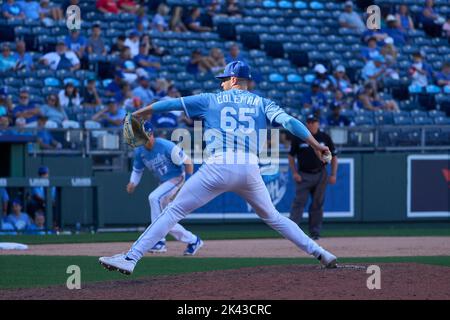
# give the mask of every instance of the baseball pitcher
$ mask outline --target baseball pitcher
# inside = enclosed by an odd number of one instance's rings
[[[255,133],[267,128],[267,121],[281,125],[294,135],[302,139],[314,149],[318,157],[324,161],[329,159],[330,151],[328,147],[320,145],[301,122],[289,115],[274,102],[247,91],[248,82],[251,78],[249,66],[239,60],[228,64],[223,73],[219,77],[223,91],[219,93],[207,93],[157,102],[135,112],[134,116],[141,117],[146,114],[179,110],[183,110],[188,117],[202,119],[205,127],[206,153],[210,155],[196,173],[185,183],[172,203],[167,206],[161,214],[132,246],[128,252],[110,257],[100,257],[99,262],[108,270],[117,270],[125,274],[131,274],[140,258],[174,227],[177,223],[191,212],[207,203],[224,192],[234,192],[246,200],[253,208],[259,217],[272,228],[294,243],[298,247],[319,260],[321,264],[328,268],[336,267],[337,258],[308,237],[293,221],[278,212],[272,202],[268,191],[261,176],[258,161],[258,150],[262,141],[253,138],[247,139],[242,136],[258,137]]]

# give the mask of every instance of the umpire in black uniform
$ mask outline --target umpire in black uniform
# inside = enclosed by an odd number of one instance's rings
[[[304,208],[310,194],[312,198],[312,202],[309,210],[309,230],[311,238],[315,240],[319,240],[323,217],[324,197],[327,183],[336,184],[336,176],[338,164],[334,145],[330,136],[319,130],[319,122],[317,116],[311,115],[307,119],[306,126],[319,143],[328,146],[333,156],[331,163],[332,168],[331,173],[331,177],[327,175],[326,164],[319,159],[312,148],[305,142],[297,137],[293,137],[291,143],[291,148],[288,156],[290,168],[296,183],[296,195],[291,210],[290,219],[299,224],[303,214]],[[297,167],[295,162],[297,159]]]

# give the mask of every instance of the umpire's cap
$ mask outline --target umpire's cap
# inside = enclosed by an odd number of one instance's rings
[[[309,123],[315,122],[319,121],[317,117],[318,116],[313,115],[315,114],[311,114],[307,116],[306,122]]]
[[[227,64],[222,74],[217,75],[216,78],[219,79],[234,77],[246,79],[251,79],[250,67],[245,63],[241,61],[234,61]]]
[[[154,129],[152,124],[150,120],[146,120],[144,123],[143,128],[145,132],[149,135],[153,134]]]

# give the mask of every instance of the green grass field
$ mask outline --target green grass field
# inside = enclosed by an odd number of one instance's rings
[[[66,272],[68,266],[75,265],[80,266],[82,283],[101,281],[135,279],[144,277],[187,273],[216,270],[234,269],[238,268],[270,265],[303,264],[318,264],[313,258],[197,258],[175,257],[155,257],[142,259],[132,276],[128,277],[116,272],[108,272],[99,265],[97,257],[76,256],[72,257],[58,256],[8,256],[0,256],[0,289],[13,288],[41,287],[55,285],[65,285],[66,281],[69,276]],[[450,267],[450,256],[436,256],[434,257],[393,257],[371,258],[345,258],[339,259],[339,263],[378,263],[411,262],[445,266]]]
[[[388,236],[450,236],[450,222],[446,223],[440,222],[438,223],[393,223],[361,224],[339,223],[331,224],[329,223],[324,225],[323,237],[365,237]],[[195,233],[200,235],[204,240],[235,239],[281,238],[280,235],[262,223],[254,223],[250,224],[212,224],[206,225],[194,224],[185,226]],[[136,232],[115,232],[113,233],[98,233],[94,234],[86,233],[82,233],[78,235],[60,235],[38,236],[27,235],[9,236],[0,236],[0,242],[18,242],[28,244],[72,243],[111,242],[130,242],[134,241],[139,237],[140,233]]]

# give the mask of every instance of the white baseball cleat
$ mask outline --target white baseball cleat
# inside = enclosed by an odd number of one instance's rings
[[[325,250],[323,250],[317,258],[320,262],[325,268],[336,268],[337,266],[337,257]]]
[[[126,275],[130,275],[132,274],[136,264],[136,262],[132,260],[127,260],[125,255],[126,254],[122,253],[109,257],[100,257],[99,259],[99,263],[108,270],[111,271],[118,271]]]

